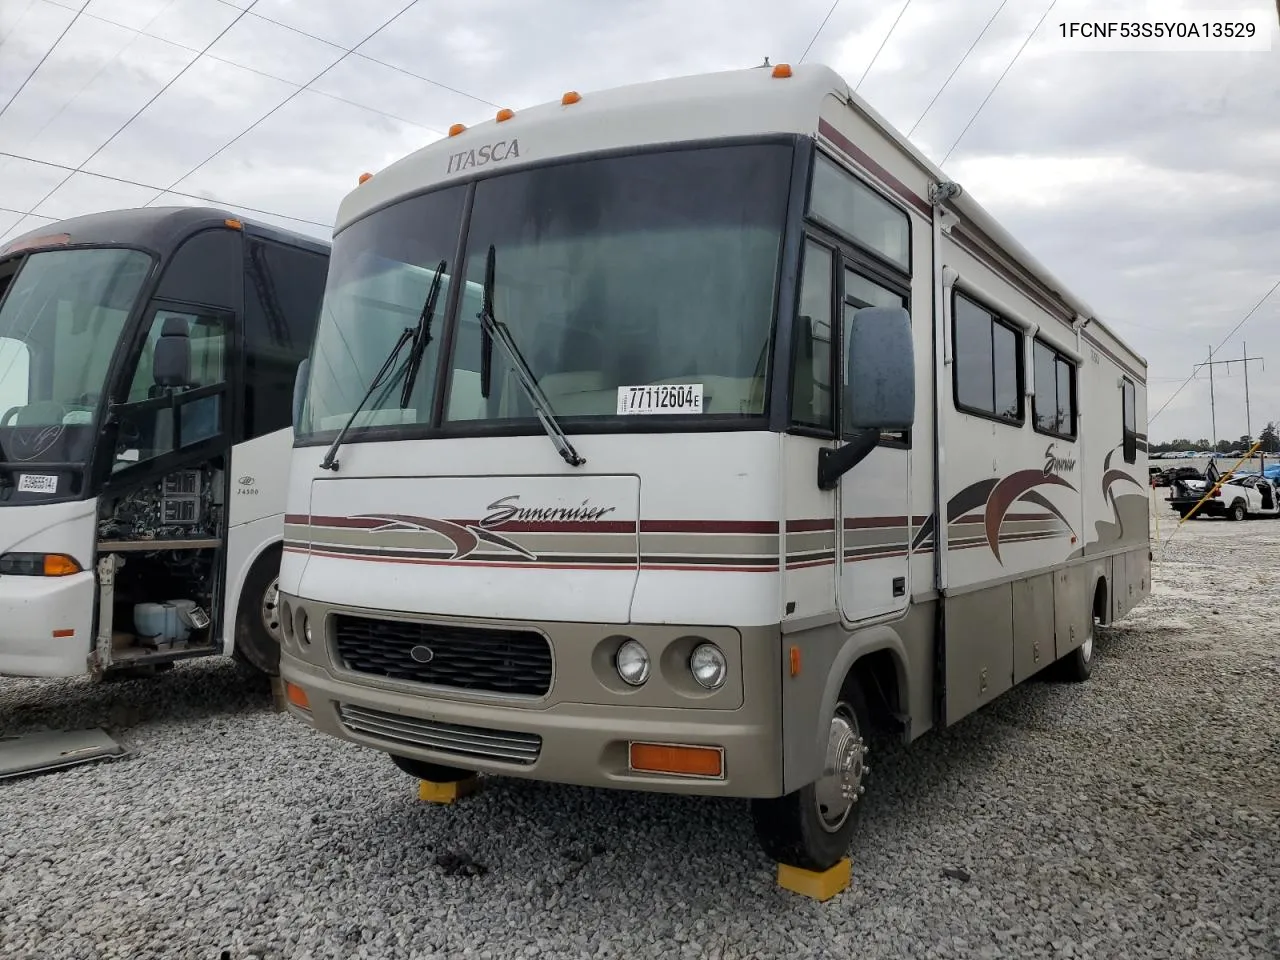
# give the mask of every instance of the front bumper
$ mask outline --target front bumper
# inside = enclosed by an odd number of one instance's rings
[[[776,628],[714,632],[730,659],[733,681],[713,695],[692,696],[658,682],[673,661],[662,657],[663,644],[690,631],[676,626],[626,628],[651,650],[656,665],[651,679],[639,691],[615,691],[600,682],[595,636],[604,637],[620,629],[602,624],[535,624],[547,636],[553,650],[555,669],[550,692],[543,698],[487,696],[354,672],[345,667],[326,626],[308,647],[286,626],[280,666],[281,678],[307,692],[309,711],[289,704],[289,712],[324,733],[391,754],[489,774],[585,786],[714,796],[767,797],[782,793],[782,744],[779,638]],[[629,764],[631,742],[715,747],[722,751],[722,776],[716,779],[634,771]],[[325,624],[336,609],[286,596],[287,609],[305,608],[312,624]],[[740,645],[726,642],[727,634],[740,639]]]
[[[88,673],[88,658],[92,644],[92,617],[95,601],[96,579],[92,570],[64,577],[0,576],[0,675],[51,678],[81,676]]]

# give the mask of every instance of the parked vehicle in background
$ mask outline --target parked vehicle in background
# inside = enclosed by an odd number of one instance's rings
[[[1209,480],[1182,482],[1169,499],[1170,507],[1185,518],[1194,510],[1196,517],[1224,517],[1238,522],[1250,517],[1266,517],[1280,515],[1280,503],[1274,481],[1254,474],[1233,476],[1228,474],[1218,482],[1212,496],[1204,500],[1205,494],[1214,482]]]
[[[866,786],[868,737],[874,725],[908,741],[955,722],[1044,670],[1080,682],[1092,673],[1095,628],[1125,614],[1150,592],[1145,362],[993,219],[824,66],[779,66],[668,80],[579,95],[462,129],[373,175],[341,203],[321,325],[304,373],[281,572],[284,678],[294,716],[324,732],[386,753],[422,780],[457,780],[470,771],[604,787],[751,798],[757,837],[774,860],[822,870],[845,856]]]
[[[179,659],[231,653],[270,675],[279,669],[276,587],[282,538],[293,376],[310,345],[327,271],[328,245],[209,208],[147,208],[105,212],[49,224],[0,247],[0,675],[45,677],[100,676],[121,668],[167,667]]]

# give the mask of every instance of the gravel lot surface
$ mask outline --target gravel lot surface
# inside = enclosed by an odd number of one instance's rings
[[[105,684],[0,680],[0,732],[101,725],[135,751],[133,757],[0,784],[0,956],[7,958],[145,958],[716,957],[985,957],[1280,958],[1280,640],[1273,624],[1280,605],[1280,521],[1191,521],[1167,549],[1150,602],[1099,640],[1094,677],[1082,686],[1030,683],[948,732],[877,751],[849,891],[823,905],[778,890],[741,803],[600,792],[497,780],[456,808],[417,803],[414,783],[379,755],[320,736],[271,708],[269,694],[226,661],[190,664],[156,679]]]

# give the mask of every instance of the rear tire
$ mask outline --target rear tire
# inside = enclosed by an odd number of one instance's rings
[[[1057,671],[1059,679],[1066,682],[1081,683],[1090,679],[1092,673],[1095,649],[1094,638],[1099,622],[1096,616],[1090,618],[1090,630],[1084,642],[1059,662]]]
[[[435,783],[452,783],[466,780],[474,775],[473,771],[469,771],[410,758],[393,755],[389,755],[393,763],[402,771],[419,780]]]
[[[269,677],[278,677],[282,634],[279,616],[278,580],[281,552],[280,546],[273,546],[263,553],[253,565],[242,587],[236,622],[233,657],[241,663]]]
[[[864,696],[857,679],[851,675],[846,681],[830,722],[830,732],[823,773],[817,780],[781,797],[752,800],[751,809],[756,836],[765,853],[776,862],[814,871],[828,870],[847,855],[862,806],[861,799],[869,772],[865,759],[870,724]]]

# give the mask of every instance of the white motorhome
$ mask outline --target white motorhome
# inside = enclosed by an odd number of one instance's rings
[[[1094,627],[1122,616],[1149,591],[1145,362],[827,67],[782,65],[661,81],[578,95],[461,129],[376,173],[341,204],[321,324],[301,384],[281,575],[282,669],[295,715],[325,732],[387,753],[411,775],[443,782],[472,771],[594,786],[751,798],[759,839],[774,859],[817,870],[844,856],[864,788],[866,739],[874,725],[909,741],[959,720],[1046,667],[1079,681],[1092,671]]]
[[[0,246],[0,676],[67,677],[165,669],[182,659],[228,654],[269,675],[278,670],[279,638],[276,592],[292,431],[290,417],[295,370],[310,348],[327,272],[328,244],[209,208],[145,208],[104,212],[49,224]]]

